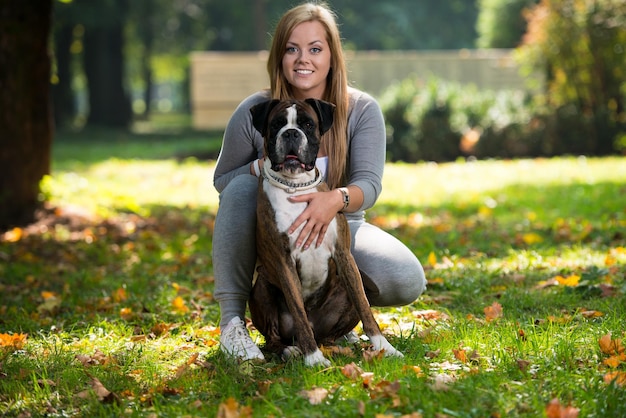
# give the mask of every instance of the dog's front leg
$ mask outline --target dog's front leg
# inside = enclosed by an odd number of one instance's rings
[[[335,258],[337,263],[346,267],[337,270],[340,279],[346,287],[363,325],[363,330],[369,338],[373,346],[374,350],[383,350],[384,356],[404,357],[404,355],[389,343],[382,333],[374,317],[365,293],[361,277],[356,263],[350,254],[342,248],[338,247],[335,253]]]
[[[322,366],[327,367],[331,365],[330,361],[326,359],[316,343],[314,334],[308,319],[303,300],[298,277],[295,266],[286,266],[286,274],[280,275],[282,288],[288,308],[294,322],[295,333],[298,347],[304,356],[305,365],[311,367]],[[293,356],[293,349],[287,347],[284,354],[288,357]]]

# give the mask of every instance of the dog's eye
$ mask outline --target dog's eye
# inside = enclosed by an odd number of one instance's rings
[[[285,120],[281,119],[283,118],[277,118],[279,119],[274,119],[274,120],[271,124],[271,129],[276,130],[280,130],[285,124]]]
[[[315,128],[315,124],[309,119],[303,119],[305,120],[300,120],[299,119],[298,124],[306,130],[314,130]]]

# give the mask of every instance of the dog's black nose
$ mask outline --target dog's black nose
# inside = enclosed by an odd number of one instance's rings
[[[284,131],[282,135],[283,139],[288,140],[295,140],[300,139],[301,135],[301,132],[295,129],[289,129],[285,131]]]

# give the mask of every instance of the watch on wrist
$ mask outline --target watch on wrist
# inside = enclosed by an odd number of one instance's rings
[[[337,189],[341,192],[343,199],[343,203],[344,205],[342,210],[346,210],[350,203],[350,197],[348,189],[346,187],[342,187]]]

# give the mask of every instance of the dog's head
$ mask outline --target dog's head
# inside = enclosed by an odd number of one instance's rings
[[[265,140],[265,155],[271,164],[272,171],[288,173],[293,175],[314,169],[322,135],[332,127],[335,105],[324,101],[313,99],[307,99],[303,101],[293,100],[278,100],[274,99],[255,105],[250,109],[254,126],[263,136]]]

